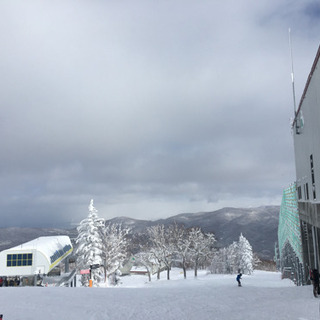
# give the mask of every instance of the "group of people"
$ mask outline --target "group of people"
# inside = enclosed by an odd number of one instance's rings
[[[19,286],[20,284],[20,278],[18,277],[12,278],[4,277],[0,277],[0,287],[10,287]]]
[[[20,285],[20,281],[19,277],[11,278],[4,277],[0,277],[0,287],[11,287],[18,286]],[[314,270],[313,269],[313,274],[312,278],[310,275],[310,277],[313,281],[315,285],[316,282],[317,286],[319,292],[319,274],[316,269]],[[236,278],[237,283],[238,281],[238,286],[241,286],[241,280],[242,274],[240,271]],[[117,282],[117,279],[115,274],[114,281]]]

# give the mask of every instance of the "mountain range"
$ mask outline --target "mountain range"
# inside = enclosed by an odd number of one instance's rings
[[[194,227],[199,227],[205,232],[210,232],[214,233],[216,238],[218,247],[224,247],[229,245],[234,241],[238,240],[241,233],[247,238],[253,248],[253,250],[261,259],[272,260],[274,256],[274,247],[277,240],[277,235],[280,206],[262,206],[254,208],[232,208],[230,207],[210,212],[184,213],[167,218],[153,221],[145,220],[139,220],[126,217],[118,217],[106,221],[106,223],[119,223],[126,227],[130,227],[133,234],[139,234],[144,233],[147,227],[159,224],[168,225],[174,222],[182,224],[187,228]],[[41,236],[66,235],[73,239],[77,236],[77,229],[35,228],[15,228],[4,228],[0,229],[0,251],[12,247]]]

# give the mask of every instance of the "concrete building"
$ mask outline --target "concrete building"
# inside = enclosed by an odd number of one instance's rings
[[[319,255],[320,245],[320,47],[319,47],[302,95],[299,105],[295,113],[295,117],[292,126],[293,131],[296,173],[296,184],[298,208],[301,230],[301,235],[303,256],[303,260],[305,271],[305,276],[307,279],[309,269],[315,268],[319,269],[320,265]]]

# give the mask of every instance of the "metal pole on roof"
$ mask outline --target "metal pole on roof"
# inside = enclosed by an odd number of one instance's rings
[[[294,78],[293,58],[292,48],[291,37],[291,30],[289,27],[289,43],[291,59],[291,70],[292,88],[293,94],[294,112],[294,117],[296,117],[297,110],[296,107],[296,100]]]

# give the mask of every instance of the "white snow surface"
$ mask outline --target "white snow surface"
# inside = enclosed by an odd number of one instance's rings
[[[194,319],[198,320],[207,319],[240,320],[255,319],[264,320],[277,319],[304,320],[319,319],[319,299],[312,297],[312,286],[296,287],[289,279],[282,280],[279,273],[256,271],[250,276],[243,276],[243,287],[238,287],[234,275],[216,275],[208,274],[204,271],[200,271],[197,279],[193,279],[192,272],[188,272],[188,279],[184,280],[180,269],[174,269],[171,273],[171,280],[166,280],[164,272],[160,281],[154,279],[150,284],[145,276],[138,275],[122,277],[120,285],[116,287],[96,288],[79,287],[75,288],[59,287],[14,287],[0,288],[0,312],[5,320],[28,320],[58,320],[73,320],[84,319],[88,320],[119,319],[145,320],[156,319]]]

